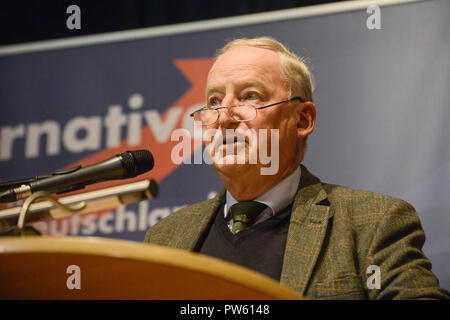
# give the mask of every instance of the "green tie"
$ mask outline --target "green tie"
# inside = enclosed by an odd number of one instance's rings
[[[259,215],[267,206],[264,204],[254,201],[243,201],[235,204],[230,207],[234,222],[233,224],[232,233],[236,234],[246,228],[248,223]]]

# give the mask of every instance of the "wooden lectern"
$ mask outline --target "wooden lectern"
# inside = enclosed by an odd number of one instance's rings
[[[0,237],[0,299],[162,299],[166,300],[217,299],[224,300],[243,299],[303,299],[296,292],[263,275],[240,266],[207,256],[181,250],[127,241],[88,237],[47,237],[30,236],[26,237]]]

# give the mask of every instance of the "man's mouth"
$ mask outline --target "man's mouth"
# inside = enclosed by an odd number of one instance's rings
[[[247,138],[246,136],[244,139],[238,139],[238,137],[233,137],[235,138],[224,139],[223,142],[224,145],[238,143],[236,142],[248,143]]]

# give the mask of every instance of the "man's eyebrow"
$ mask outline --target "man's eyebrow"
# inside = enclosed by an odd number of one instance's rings
[[[241,88],[242,89],[249,87],[255,87],[261,90],[265,93],[269,91],[269,88],[265,85],[264,81],[262,81],[258,79],[251,79],[253,80],[247,79],[241,79],[243,80],[238,80],[235,82],[236,86]],[[220,92],[222,87],[222,86],[213,85],[211,86],[207,86],[206,89],[206,96],[207,96],[212,92]]]
[[[207,86],[206,89],[206,96],[208,96],[211,92],[215,92],[220,91],[218,86]]]

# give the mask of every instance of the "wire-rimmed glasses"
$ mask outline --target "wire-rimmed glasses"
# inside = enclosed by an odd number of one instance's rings
[[[248,104],[242,104],[234,106],[224,107],[221,106],[212,108],[205,106],[197,110],[189,115],[194,118],[194,120],[202,123],[202,126],[206,126],[214,124],[218,121],[220,113],[219,110],[222,109],[228,109],[230,117],[237,121],[241,122],[245,122],[253,120],[257,117],[257,110],[259,110],[270,107],[282,104],[282,103],[291,102],[295,100],[299,100],[301,102],[306,102],[299,97],[294,97],[287,100],[282,101],[264,106],[259,107],[254,105]]]

